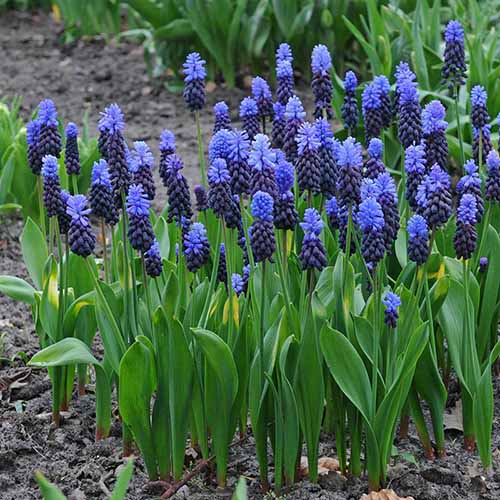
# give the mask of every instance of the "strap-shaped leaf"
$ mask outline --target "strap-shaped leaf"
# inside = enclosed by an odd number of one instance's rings
[[[44,236],[36,223],[30,218],[27,220],[20,238],[23,258],[29,274],[35,286],[38,290],[42,290],[43,275],[44,267],[48,257],[47,245]]]
[[[0,292],[12,298],[17,301],[21,301],[33,305],[35,302],[35,296],[36,290],[28,283],[23,279],[13,276],[8,276],[4,275],[0,277]]]

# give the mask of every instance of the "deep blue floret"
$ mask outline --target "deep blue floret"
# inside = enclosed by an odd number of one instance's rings
[[[106,160],[102,159],[94,162],[91,177],[91,184],[89,194],[89,201],[92,212],[96,217],[103,218],[107,224],[113,225],[117,223],[118,219],[118,214],[113,199],[113,195],[108,166]]]
[[[160,137],[160,142],[159,146],[160,154],[159,170],[159,174],[164,186],[168,186],[168,177],[169,173],[168,164],[168,160],[169,156],[175,153],[176,149],[175,137],[173,133],[169,130],[163,130]]]
[[[94,251],[96,240],[95,236],[92,231],[88,218],[90,211],[88,207],[87,198],[83,195],[76,195],[68,197],[66,212],[71,218],[69,230],[69,243],[72,252],[85,258],[90,255]]]
[[[37,119],[39,127],[36,150],[38,156],[40,160],[46,155],[51,155],[59,158],[61,153],[62,145],[61,137],[58,129],[57,116],[57,112],[54,104],[52,100],[46,99],[39,104]]]
[[[311,60],[311,66],[313,75],[311,84],[315,100],[315,109],[314,116],[317,118],[323,117],[331,119],[333,115],[331,104],[333,89],[330,72],[332,65],[330,53],[325,45],[316,45],[313,50]]]
[[[252,93],[253,97],[257,103],[259,113],[260,117],[272,116],[272,94],[269,85],[266,80],[258,76],[252,79]]]
[[[57,158],[51,155],[45,155],[42,161],[42,167],[41,171],[43,179],[43,201],[48,217],[54,217],[62,213],[61,190],[58,168],[58,163]]]
[[[292,164],[285,160],[280,160],[277,165],[275,171],[276,184],[278,189],[279,194],[283,194],[292,189],[294,182],[294,169]]]
[[[487,166],[488,170],[486,182],[486,191],[485,198],[490,201],[500,204],[500,158],[498,152],[493,149],[488,155],[486,161]]]
[[[126,202],[127,212],[129,218],[128,237],[131,245],[136,251],[146,252],[154,242],[155,238],[149,214],[150,202],[145,193],[141,185],[132,184],[129,188]]]
[[[361,172],[362,166],[362,149],[360,144],[352,137],[348,137],[339,147],[337,153],[337,163],[339,167],[339,173],[337,183],[338,197],[340,204],[345,206],[356,205],[360,200],[360,192],[362,176]]]
[[[321,270],[327,265],[326,252],[323,244],[319,236],[320,235],[324,225],[321,216],[317,210],[313,208],[309,208],[305,210],[304,216],[304,220],[300,225],[304,232],[301,251],[299,257],[303,270],[316,269]]]
[[[398,317],[399,319],[398,309],[401,305],[401,300],[399,296],[389,291],[386,295],[382,302],[385,306],[384,315],[384,322],[391,328],[396,328]]]
[[[464,39],[464,31],[460,22],[453,20],[448,23],[445,32],[445,40],[444,63],[442,69],[442,77],[443,83],[447,83],[449,88],[454,90],[465,82],[466,69]]]
[[[206,191],[206,188],[202,185],[195,185],[194,187],[194,191],[196,202],[196,208],[198,212],[202,212],[208,209],[208,199]]]
[[[325,202],[325,209],[329,224],[332,230],[335,230],[339,228],[339,209],[337,199],[335,196],[333,196]]]
[[[257,102],[251,97],[246,97],[241,101],[240,108],[240,117],[243,123],[243,128],[248,134],[250,141],[258,134],[260,130],[259,115],[259,110]]]
[[[214,134],[222,129],[229,129],[231,120],[230,121],[229,107],[224,101],[220,101],[215,104],[213,109],[215,118],[214,123]]]
[[[183,242],[183,251],[186,258],[186,263],[187,267],[190,272],[195,272],[203,266],[208,261],[210,250],[210,246],[205,226],[201,223],[193,223],[187,233],[185,234]]]
[[[250,141],[246,131],[234,130],[228,140],[228,147],[227,158],[228,166],[231,177],[230,187],[233,194],[248,194],[250,191],[250,184],[249,186],[250,176],[249,158],[250,152]]]
[[[476,197],[471,194],[464,194],[461,198],[457,211],[457,224],[453,242],[457,256],[457,258],[470,259],[475,251],[477,243],[477,232],[475,226],[477,222],[477,206]]]
[[[67,126],[65,132],[66,138],[65,155],[64,160],[66,168],[67,175],[79,175],[81,170],[80,161],[80,157],[78,147],[78,128],[74,123],[70,122]]]
[[[191,204],[189,188],[186,178],[182,174],[183,164],[182,159],[174,153],[168,156],[166,169],[168,180],[167,188],[168,206],[168,215],[167,222],[174,220],[179,224],[182,220],[182,218],[191,219],[193,214]]]
[[[411,208],[415,211],[419,208],[416,199],[417,191],[419,186],[425,177],[426,173],[426,164],[425,149],[422,144],[409,146],[406,150],[405,155],[406,189],[405,194]]]
[[[118,132],[123,132],[125,125],[124,116],[118,104],[114,103],[104,109],[106,110],[101,113],[102,117],[99,122],[99,127],[107,130],[111,134]]]
[[[149,249],[144,254],[144,261],[146,274],[153,278],[157,277],[162,273],[163,265],[162,259],[160,254],[159,245],[158,241],[155,239],[153,243]]]
[[[362,111],[364,120],[366,141],[368,142],[372,137],[379,137],[381,133],[384,123],[381,92],[379,87],[373,83],[366,85],[362,95]]]
[[[272,134],[271,132],[273,146],[277,148],[282,148],[284,143],[285,137],[285,129],[286,125],[285,112],[285,106],[279,102],[273,103],[273,113]]]
[[[390,126],[392,121],[393,116],[393,112],[391,100],[390,95],[390,85],[389,81],[386,76],[382,75],[377,75],[373,81],[373,85],[378,88],[380,93],[381,108],[382,120],[384,129],[385,128]]]
[[[205,81],[206,74],[205,65],[206,63],[196,51],[188,55],[186,61],[183,65],[184,77],[185,85],[183,95],[184,99],[190,111],[199,111],[205,106]]]
[[[276,72],[277,76],[277,86],[276,93],[278,102],[285,106],[287,103],[289,98],[293,96],[294,92],[294,78],[292,64],[288,61],[281,61],[277,66]]]
[[[341,110],[344,126],[352,133],[356,126],[359,118],[358,105],[356,95],[356,90],[358,83],[356,75],[352,71],[348,71],[345,76],[344,83],[344,99]]]
[[[259,219],[263,220],[272,221],[273,217],[273,199],[267,192],[258,191],[253,197],[251,207],[252,216]]]

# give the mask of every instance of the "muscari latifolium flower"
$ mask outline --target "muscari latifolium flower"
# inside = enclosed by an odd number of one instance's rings
[[[253,140],[256,135],[260,132],[259,113],[258,104],[254,99],[250,97],[246,97],[241,101],[239,113],[242,123],[243,128],[247,133],[250,140]]]
[[[323,195],[327,197],[333,196],[336,192],[336,185],[338,174],[338,168],[335,156],[335,151],[338,146],[338,141],[334,138],[332,129],[328,121],[323,118],[319,118],[314,122],[315,134],[319,142],[318,153],[320,160],[320,190]]]
[[[186,260],[186,266],[190,272],[195,272],[208,262],[210,251],[210,246],[205,226],[201,223],[197,222],[192,224],[188,232],[184,235],[183,242],[183,250]]]
[[[356,128],[359,118],[358,105],[356,95],[356,91],[358,83],[357,78],[354,72],[348,71],[345,76],[344,81],[344,99],[341,111],[344,127],[350,131],[352,131]]]
[[[85,258],[92,254],[95,248],[96,240],[94,233],[92,231],[88,217],[90,213],[88,206],[87,199],[84,195],[70,196],[67,202],[67,212],[71,219],[69,231],[69,242],[71,250],[75,254]]]
[[[467,193],[462,196],[457,211],[457,224],[453,242],[456,252],[457,258],[470,259],[476,248],[478,238],[476,229],[477,219],[477,204],[475,196]]]
[[[315,118],[319,118],[324,117],[330,120],[333,116],[331,104],[333,90],[333,86],[330,73],[332,66],[331,56],[326,46],[320,44],[313,48],[311,59],[312,78],[311,85],[315,101],[315,109],[314,114]]]
[[[305,121],[301,126],[296,137],[298,157],[296,163],[298,185],[300,192],[307,191],[313,194],[319,194],[321,185],[321,159],[318,151],[320,146],[320,142],[316,134],[316,130],[313,124]]]
[[[89,201],[92,212],[96,217],[103,218],[108,225],[115,225],[118,221],[118,213],[113,201],[113,195],[107,161],[102,159],[94,162],[91,177],[91,184],[89,192]]]
[[[168,209],[167,223],[175,220],[177,224],[180,224],[182,218],[191,219],[193,214],[189,189],[187,181],[181,172],[184,166],[182,160],[176,153],[169,155],[167,162],[167,173],[169,181],[167,187]]]
[[[401,305],[401,300],[399,296],[392,292],[388,291],[385,297],[382,301],[385,307],[384,312],[384,322],[391,328],[396,328],[398,317],[399,319],[398,309]]]
[[[427,163],[427,168],[431,168],[434,164],[438,164],[443,170],[447,170],[448,156],[448,145],[446,137],[446,129],[449,124],[445,121],[446,111],[441,102],[436,99],[426,105],[422,113],[423,137],[425,148]]]
[[[458,88],[465,83],[466,71],[465,55],[464,36],[464,31],[460,22],[455,20],[451,20],[446,27],[444,36],[445,40],[444,62],[442,69],[442,82],[448,85],[448,88],[453,89],[456,93]]]
[[[369,143],[367,150],[368,154],[368,157],[364,165],[364,176],[372,179],[376,179],[378,175],[385,172],[385,165],[383,161],[383,142],[378,138],[372,138]]]
[[[135,184],[140,184],[149,200],[154,200],[156,189],[152,171],[154,164],[154,158],[150,148],[144,141],[135,141],[133,145],[135,147],[131,152],[131,159],[130,170],[132,174],[132,182]]]
[[[303,124],[306,114],[301,101],[297,96],[292,96],[286,104],[285,115],[286,124],[285,125],[285,135],[283,145],[283,150],[286,155],[287,160],[293,163],[297,160],[297,149],[296,136],[301,125]]]
[[[213,131],[215,135],[215,133],[222,129],[231,129],[231,122],[228,105],[224,101],[220,101],[215,104],[213,109],[214,113],[214,127]]]
[[[128,238],[132,247],[136,250],[144,253],[149,250],[155,239],[155,237],[149,214],[150,206],[150,202],[145,193],[141,185],[132,184],[129,188],[126,203],[127,212],[129,220],[128,233]]]
[[[66,168],[67,175],[79,175],[81,168],[80,163],[80,159],[78,147],[78,128],[74,123],[70,122],[67,126],[65,132],[66,137],[65,154],[64,160]]]
[[[269,138],[263,134],[258,134],[254,139],[248,161],[251,168],[251,176],[250,185],[252,196],[258,191],[263,191],[269,193],[276,200],[277,190],[275,174],[276,158],[276,153],[272,150]]]
[[[168,176],[169,172],[168,165],[168,160],[169,156],[175,153],[176,149],[175,137],[173,133],[169,130],[163,130],[160,137],[160,142],[159,146],[160,154],[159,170],[159,174],[164,186],[168,186]]]
[[[430,254],[429,241],[429,229],[426,220],[421,215],[415,214],[408,221],[407,227],[408,239],[408,258],[418,265],[423,265],[427,260]]]
[[[305,210],[303,222],[300,225],[304,232],[301,251],[299,257],[303,270],[310,270],[315,269],[321,271],[327,264],[326,252],[322,241],[320,235],[324,225],[321,216],[317,210],[313,208],[309,208]]]
[[[184,99],[190,111],[200,111],[205,105],[205,83],[206,73],[205,66],[206,62],[202,59],[199,53],[193,52],[188,55],[183,66],[185,87],[183,93]]]
[[[294,196],[291,190],[294,183],[294,170],[293,165],[281,157],[278,161],[275,172],[276,182],[278,193],[274,207],[274,224],[277,229],[288,230],[294,230],[298,220],[298,214],[296,209]]]
[[[251,247],[255,262],[261,262],[267,260],[271,261],[276,249],[273,221],[273,208],[274,204],[273,199],[270,194],[262,191],[257,191],[252,198],[251,210],[254,220],[249,230]]]

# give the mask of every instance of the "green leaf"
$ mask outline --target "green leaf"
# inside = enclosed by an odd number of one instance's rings
[[[35,473],[35,477],[37,481],[41,491],[42,496],[44,500],[66,500],[66,498],[57,486],[56,486],[47,480],[40,471],[36,470]]]
[[[58,267],[54,256],[52,254],[48,259],[45,270],[44,277],[44,283],[39,312],[40,316],[40,320],[45,333],[51,338],[53,342],[60,340],[59,335],[58,315],[59,305],[58,276]]]
[[[35,289],[28,283],[22,279],[12,276],[1,275],[0,278],[0,292],[12,298],[17,301],[21,301],[33,305],[35,302]]]
[[[125,467],[123,468],[118,477],[114,488],[111,496],[109,500],[125,500],[126,494],[128,487],[130,481],[133,475],[134,463],[133,459],[128,459]]]
[[[154,33],[154,37],[159,40],[178,40],[184,38],[189,38],[193,36],[194,32],[192,24],[186,19],[175,19],[166,25],[159,27]]]
[[[474,397],[473,404],[474,424],[478,449],[481,459],[483,467],[487,470],[491,465],[492,461],[491,444],[491,439],[494,411],[494,399],[491,374],[491,366],[488,364],[477,385],[477,391]]]
[[[42,290],[42,280],[44,267],[48,257],[47,245],[43,234],[37,224],[30,218],[28,218],[20,238],[23,258],[29,274],[35,286],[38,290]]]
[[[370,381],[363,362],[357,351],[343,334],[326,325],[322,329],[320,335],[320,342],[322,351],[328,367],[333,377],[343,392],[351,401],[361,413],[367,422],[371,422],[374,412],[371,403],[371,388]]]
[[[31,366],[46,368],[56,366],[62,366],[79,363],[85,364],[98,365],[99,363],[95,357],[91,353],[88,347],[81,340],[74,338],[66,338],[45,348],[34,355],[28,364]]]
[[[247,493],[247,488],[245,479],[242,475],[238,481],[236,489],[234,494],[232,498],[232,500],[248,500]]]
[[[154,441],[151,427],[150,412],[151,397],[157,385],[157,379],[153,348],[149,340],[143,336],[138,336],[135,341],[126,352],[121,360],[119,372],[120,387],[119,394],[119,410],[124,422],[129,426],[140,449],[144,459],[150,480],[156,480],[158,476]]]

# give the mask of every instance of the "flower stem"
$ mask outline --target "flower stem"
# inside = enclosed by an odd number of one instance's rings
[[[73,195],[74,195],[78,194],[78,190],[77,177],[76,175],[72,175],[70,176],[71,178],[73,191]]]
[[[109,268],[108,263],[107,246],[106,235],[105,222],[103,218],[100,218],[101,234],[103,246],[103,261],[105,278],[105,282],[109,284]]]
[[[207,186],[206,173],[206,167],[205,162],[203,142],[201,128],[200,118],[199,111],[195,111],[195,120],[196,124],[197,138],[199,154],[199,159],[201,175],[201,181],[204,186]]]
[[[40,223],[41,229],[45,239],[47,238],[46,220],[45,215],[45,209],[43,201],[43,189],[42,178],[40,174],[37,178],[37,187],[38,195],[39,213]]]
[[[462,170],[465,163],[465,157],[463,144],[462,133],[460,122],[459,104],[458,102],[459,94],[459,90],[456,86],[454,94],[455,108],[457,124],[457,133],[459,141],[460,148],[461,154],[461,160]]]

